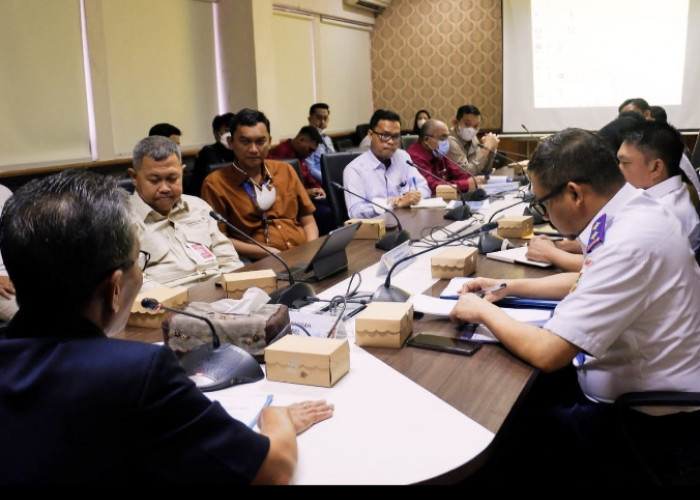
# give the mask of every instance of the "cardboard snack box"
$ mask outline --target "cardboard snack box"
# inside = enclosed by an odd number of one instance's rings
[[[226,298],[236,299],[240,299],[248,288],[255,287],[262,289],[269,294],[277,290],[277,277],[275,272],[269,268],[265,270],[227,273],[222,275],[222,285],[226,293]]]
[[[145,308],[141,305],[141,301],[145,298],[154,298],[165,306],[173,308],[181,308],[188,303],[188,289],[183,287],[159,287],[140,293],[136,298],[132,306],[130,315],[127,324],[129,326],[151,328],[160,328],[164,319],[169,312],[167,311],[153,311]]]
[[[346,226],[354,223],[358,221],[362,223],[354,235],[354,239],[367,239],[374,240],[384,236],[386,233],[386,221],[383,219],[350,219],[344,223]]]
[[[498,224],[497,235],[506,238],[524,238],[532,236],[533,230],[534,219],[532,215],[524,216],[508,216],[498,220]]]
[[[431,259],[431,274],[433,278],[443,278],[450,279],[454,277],[459,277],[468,276],[475,272],[478,250],[473,247],[454,247],[445,250]]]
[[[355,318],[355,343],[359,346],[374,346],[396,348],[401,348],[413,329],[413,305],[409,303],[385,302],[372,302],[361,312]]]

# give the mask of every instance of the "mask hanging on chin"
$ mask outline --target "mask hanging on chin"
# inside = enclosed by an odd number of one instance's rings
[[[476,129],[472,127],[467,127],[469,128],[460,128],[460,136],[463,140],[467,141],[471,141],[476,134]]]
[[[270,180],[266,180],[261,187],[257,186],[254,182],[253,185],[255,190],[256,200],[259,207],[262,211],[266,211],[270,209],[274,203],[276,199],[276,191],[274,186],[270,185]]]

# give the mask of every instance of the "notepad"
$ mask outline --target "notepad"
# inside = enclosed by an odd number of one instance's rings
[[[443,198],[439,197],[433,197],[431,198],[422,198],[418,203],[411,205],[411,208],[444,208],[448,205]]]
[[[526,257],[527,250],[527,246],[523,246],[510,249],[487,253],[486,256],[492,259],[510,263],[516,263],[530,265],[544,268],[552,266],[550,263],[531,260]]]

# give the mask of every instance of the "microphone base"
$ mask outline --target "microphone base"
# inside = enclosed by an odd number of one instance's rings
[[[189,378],[193,380],[199,389],[204,392],[214,391],[240,384],[255,382],[264,379],[264,373],[260,366],[253,356],[241,348],[228,343],[221,343],[219,347],[215,349],[210,343],[200,346],[190,351],[181,357],[180,364]]]
[[[392,286],[387,287],[382,284],[376,291],[372,298],[372,302],[407,302],[410,296],[410,294],[399,288]]]
[[[402,230],[395,233],[389,234],[381,238],[376,242],[375,247],[382,250],[388,251],[393,249],[405,242],[410,240],[410,233],[406,230]]]
[[[468,219],[473,215],[469,206],[470,205],[465,204],[447,211],[444,216],[444,219],[450,220],[461,221]]]
[[[300,308],[313,302],[316,295],[314,288],[309,283],[296,283],[293,285],[284,287],[276,290],[270,294],[269,304],[283,304],[290,308]]]
[[[485,254],[506,249],[513,248],[511,245],[506,245],[506,248],[503,247],[505,241],[502,237],[489,233],[485,233],[480,236],[478,244],[478,250],[480,254]]]

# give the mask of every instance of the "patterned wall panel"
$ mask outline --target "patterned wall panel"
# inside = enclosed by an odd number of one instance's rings
[[[475,104],[482,112],[482,129],[500,129],[502,108],[502,29],[500,0],[393,0],[392,5],[377,17],[372,39],[372,79],[374,107],[390,109],[400,114],[403,129],[412,128],[414,113],[419,109],[427,109],[433,117],[441,119],[450,125],[458,107],[464,104]]]

